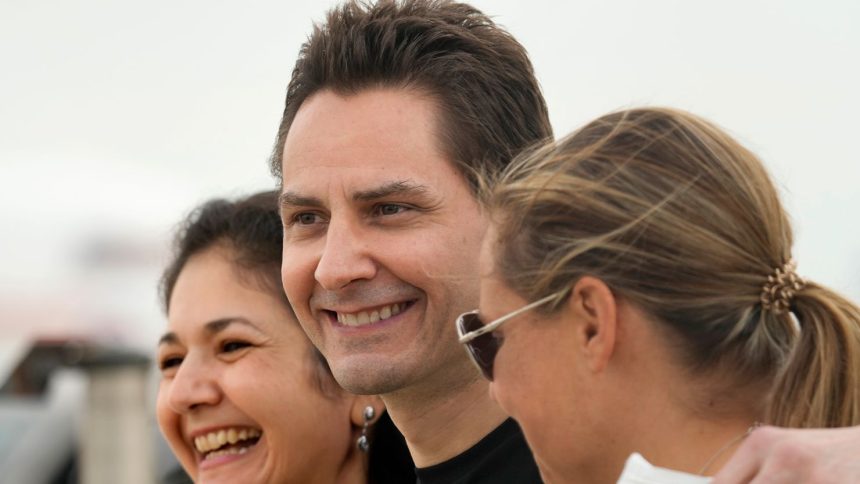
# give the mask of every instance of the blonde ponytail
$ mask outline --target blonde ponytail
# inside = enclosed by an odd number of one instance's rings
[[[805,287],[794,295],[791,310],[800,328],[800,336],[793,349],[786,364],[778,374],[772,390],[766,421],[776,425],[790,427],[832,427],[860,425],[860,309],[848,300],[828,289],[813,283],[806,283]],[[787,320],[792,317],[787,313],[781,317]]]

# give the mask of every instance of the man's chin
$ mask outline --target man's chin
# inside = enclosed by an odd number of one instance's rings
[[[335,364],[330,363],[333,375],[340,386],[351,393],[365,395],[381,395],[393,393],[403,389],[412,383],[408,369],[388,362],[372,361],[368,358],[346,358]]]

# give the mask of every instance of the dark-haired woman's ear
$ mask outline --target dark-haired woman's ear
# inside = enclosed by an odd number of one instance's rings
[[[379,418],[385,410],[384,402],[377,396],[372,396],[356,395],[352,402],[350,412],[350,418],[357,436],[356,441],[356,445],[359,451],[366,453],[370,450],[370,428]]]
[[[350,418],[353,425],[360,428],[366,423],[370,426],[377,421],[379,417],[385,410],[385,405],[379,396],[373,395],[356,395],[352,403],[350,411]],[[372,414],[369,419],[367,417]]]
[[[573,288],[566,308],[571,314],[577,333],[577,340],[588,368],[593,372],[599,372],[605,369],[615,349],[618,322],[617,317],[618,311],[616,298],[609,287],[600,279],[590,276],[584,276],[577,281]]]

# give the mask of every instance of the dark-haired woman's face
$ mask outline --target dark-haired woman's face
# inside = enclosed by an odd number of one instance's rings
[[[298,483],[333,482],[342,462],[354,447],[350,410],[353,398],[350,394],[324,395],[315,379],[310,343],[280,297],[254,287],[243,281],[228,257],[227,249],[215,247],[191,258],[177,280],[170,303],[168,330],[158,347],[158,360],[162,373],[157,402],[157,414],[160,427],[183,466],[196,482]]]

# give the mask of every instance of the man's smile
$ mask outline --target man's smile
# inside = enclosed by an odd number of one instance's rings
[[[362,326],[375,323],[386,320],[401,313],[405,309],[413,303],[408,301],[406,302],[389,304],[370,309],[363,310],[355,312],[346,312],[338,311],[329,313],[336,315],[336,320],[341,324],[347,326]]]

